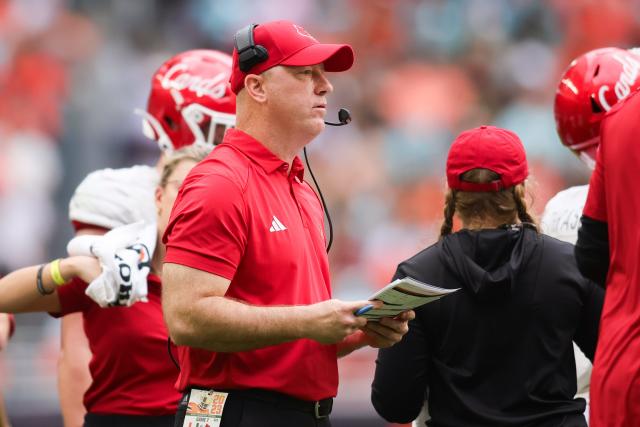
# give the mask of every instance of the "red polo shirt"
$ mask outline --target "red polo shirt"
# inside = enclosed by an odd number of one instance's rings
[[[323,210],[316,194],[303,179],[303,167],[299,157],[294,159],[290,173],[286,164],[253,138],[237,129],[230,129],[226,134],[223,142],[202,162],[193,169],[185,180],[176,201],[164,238],[167,248],[165,262],[179,264],[205,271],[231,280],[226,296],[260,306],[310,304],[330,299],[331,295],[328,261],[325,247]],[[178,382],[179,389],[195,386],[223,389],[261,388],[280,392],[307,400],[318,400],[336,395],[338,381],[335,345],[323,345],[308,338],[251,351],[228,353],[219,353],[190,348],[180,348],[181,371]]]
[[[161,305],[161,285],[158,277],[150,275],[148,281],[148,303],[137,303],[130,307],[120,307],[102,308],[85,294],[87,284],[78,279],[57,289],[61,305],[61,313],[51,313],[56,317],[75,312],[82,312],[85,332],[93,355],[89,365],[92,382],[84,397],[84,404],[88,412],[96,414],[139,415],[155,416],[175,414],[180,394],[173,388],[179,371],[171,360],[167,348],[168,333],[163,320]]]
[[[637,92],[612,108],[601,125],[601,141],[596,168],[591,179],[584,215],[590,218],[607,223],[609,236],[610,260],[597,349],[590,387],[591,399],[591,412],[590,423],[591,427],[631,426],[640,423],[640,229],[637,217],[640,210],[640,193],[636,187],[640,181],[640,147],[637,142],[640,131],[640,96]]]

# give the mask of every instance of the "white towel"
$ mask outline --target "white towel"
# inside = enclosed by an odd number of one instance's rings
[[[157,239],[157,224],[141,222],[135,223],[116,228],[101,236],[79,236],[71,240],[67,246],[67,250],[70,256],[79,255],[94,256],[99,260],[102,268],[102,273],[90,283],[85,292],[91,298],[102,307],[117,306],[130,306],[139,301],[147,302],[147,277],[151,268],[151,262]]]

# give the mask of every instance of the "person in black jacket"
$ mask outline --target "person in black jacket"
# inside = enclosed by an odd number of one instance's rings
[[[440,240],[399,265],[394,279],[409,276],[427,283],[447,288],[462,288],[459,292],[418,308],[407,335],[393,347],[379,351],[371,399],[376,411],[388,421],[406,423],[416,418],[426,396],[431,418],[426,424],[431,427],[508,426],[583,427],[587,425],[583,413],[586,405],[583,399],[575,399],[576,379],[572,341],[576,342],[589,359],[593,360],[604,290],[579,274],[571,245],[539,233],[526,205],[524,182],[528,174],[526,156],[518,135],[503,129],[484,126],[461,133],[451,147],[447,163],[447,178],[450,189],[447,195]],[[461,221],[464,228],[452,234],[454,213]]]

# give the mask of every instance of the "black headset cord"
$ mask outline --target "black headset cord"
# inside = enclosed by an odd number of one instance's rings
[[[321,201],[324,212],[326,216],[329,227],[329,237],[328,244],[326,250],[328,254],[332,246],[333,236],[333,227],[330,215],[324,198],[319,185],[312,171],[310,164],[308,160],[306,145],[303,150],[305,161],[308,170],[311,176],[317,190]]]
[[[178,363],[173,354],[171,346],[171,339],[169,336],[167,339],[167,347],[168,353],[173,363],[179,372],[181,371],[180,367]]]

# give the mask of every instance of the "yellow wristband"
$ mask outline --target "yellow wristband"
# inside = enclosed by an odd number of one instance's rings
[[[67,283],[67,282],[63,277],[60,271],[60,265],[61,259],[56,259],[50,263],[50,273],[54,283],[58,286],[61,286]]]

